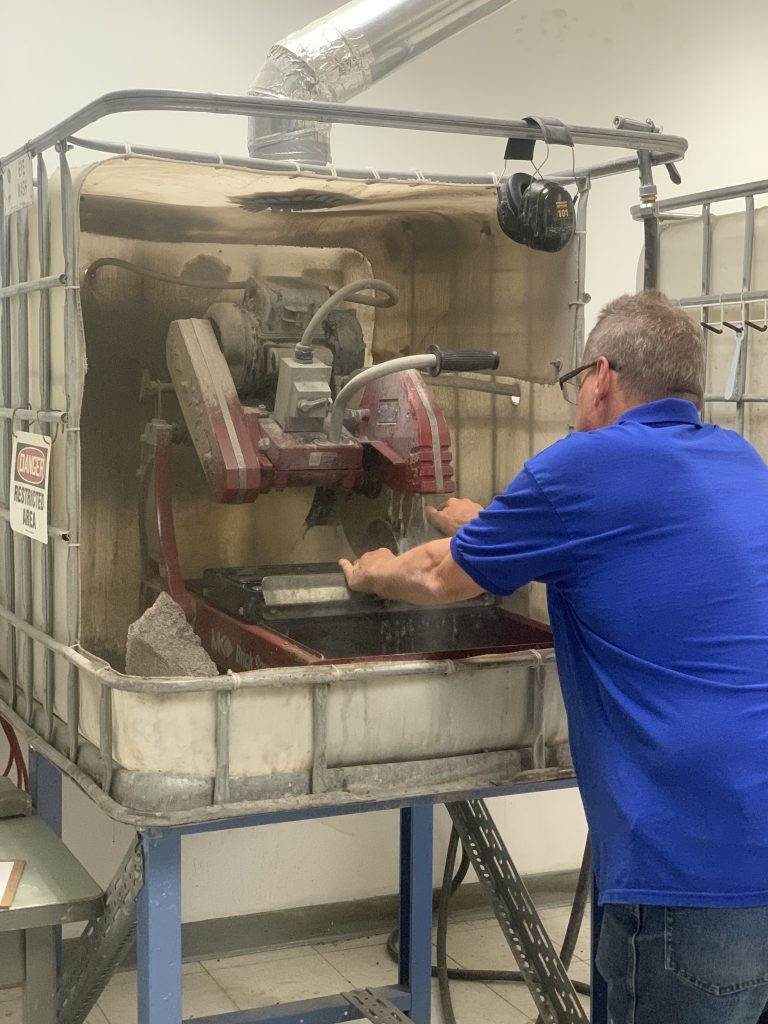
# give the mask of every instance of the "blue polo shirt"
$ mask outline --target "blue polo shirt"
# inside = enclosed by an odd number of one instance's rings
[[[607,428],[569,435],[529,461],[503,494],[451,540],[454,561],[485,590],[504,595],[533,580],[546,583],[560,679],[568,716],[571,747],[592,838],[595,868],[602,902],[689,906],[768,906],[768,468],[754,449],[736,433],[701,423],[693,403],[667,398],[632,409]]]

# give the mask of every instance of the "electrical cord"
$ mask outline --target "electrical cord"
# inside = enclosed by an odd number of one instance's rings
[[[436,964],[432,966],[432,975],[438,982],[443,1013],[446,1024],[457,1024],[450,994],[450,981],[501,982],[525,983],[526,980],[520,971],[503,971],[483,969],[453,968],[447,966],[447,934],[450,899],[462,883],[469,869],[469,857],[463,848],[459,867],[454,877],[453,872],[459,841],[458,832],[452,828],[449,843],[442,885],[438,894],[433,900],[433,911],[437,909]],[[592,874],[590,846],[588,839],[585,847],[573,902],[560,954],[561,961],[566,969],[570,966],[581,926],[590,888]],[[388,936],[386,947],[387,953],[395,962],[399,962],[399,927]],[[590,986],[582,981],[571,979],[576,992],[587,995],[591,993]]]
[[[92,276],[103,266],[113,266],[153,280],[189,287],[211,290],[244,290],[248,284],[248,280],[238,281],[216,281],[181,277],[173,275],[164,274],[121,259],[110,257],[103,257],[90,264],[86,271],[86,276]]]
[[[15,731],[7,720],[0,716],[0,723],[9,745],[9,758],[4,772],[4,776],[10,775],[12,768],[16,768],[16,784],[18,788],[27,791],[29,787],[28,773],[19,741]]]

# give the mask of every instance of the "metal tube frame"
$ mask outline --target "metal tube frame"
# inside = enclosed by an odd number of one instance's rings
[[[45,668],[41,705],[42,723],[37,730],[53,757],[55,666],[66,667],[67,740],[62,766],[82,785],[87,777],[78,767],[81,675],[100,684],[102,794],[112,814],[126,811],[110,799],[113,773],[112,690],[152,694],[207,692],[216,694],[216,763],[211,816],[222,816],[230,798],[229,759],[231,699],[236,689],[308,684],[327,689],[337,681],[383,676],[453,673],[455,663],[421,661],[265,670],[211,679],[183,678],[162,681],[125,677],[80,649],[80,556],[79,547],[81,354],[82,328],[79,309],[76,225],[77,206],[66,152],[75,144],[99,150],[258,168],[283,173],[310,173],[323,176],[428,179],[420,172],[343,171],[333,167],[246,159],[140,147],[121,147],[76,138],[76,133],[98,118],[122,112],[144,110],[294,117],[330,122],[503,138],[540,139],[542,130],[525,122],[269,98],[142,90],[108,93],[0,160],[0,171],[25,153],[36,158],[39,278],[28,281],[29,213],[4,214],[0,234],[0,311],[0,479],[9,479],[12,436],[16,421],[35,424],[64,447],[66,526],[49,527],[50,540],[66,544],[66,618],[64,639],[53,638],[53,555],[48,545],[41,558],[41,625],[32,623],[31,541],[11,535],[7,506],[0,505],[0,531],[4,552],[2,579],[5,595],[0,617],[8,638],[9,711],[19,707],[25,727],[38,721],[33,681],[33,650],[42,652]],[[683,138],[638,130],[569,127],[574,142],[636,151],[632,156],[562,173],[562,179],[575,181],[578,190],[576,295],[571,303],[573,314],[574,360],[584,340],[586,213],[590,178],[642,167],[645,182],[653,165],[682,158],[688,145]],[[51,409],[50,295],[53,288],[64,288],[64,356],[66,401],[64,410]],[[39,394],[31,396],[27,344],[21,344],[17,392],[12,389],[11,315],[17,312],[24,341],[29,335],[28,295],[38,296]],[[57,150],[60,170],[63,273],[52,274],[48,209],[48,181],[44,155],[49,146]],[[456,176],[435,174],[430,180],[497,186],[496,175]],[[323,751],[317,748],[313,772],[319,786],[323,776]],[[462,665],[482,676],[483,660],[467,659]],[[316,734],[322,738],[321,702],[316,702]],[[531,663],[532,655],[510,655],[509,662]],[[14,221],[18,239],[14,255],[11,245],[11,226]],[[16,259],[18,280],[12,280],[11,255]],[[20,574],[23,588],[18,592],[14,582]]]
[[[27,153],[33,156],[68,139],[78,131],[97,120],[117,113],[143,111],[180,111],[249,116],[254,115],[335,123],[493,137],[538,140],[543,138],[542,130],[521,120],[507,120],[459,115],[405,111],[345,104],[285,99],[162,90],[126,90],[109,93],[93,101],[56,125],[0,159],[0,169]],[[649,152],[657,161],[666,163],[683,158],[687,149],[687,140],[678,136],[615,128],[575,126],[567,126],[574,143]]]
[[[736,406],[736,431],[745,436],[745,406],[751,403],[768,403],[768,395],[747,393],[746,388],[749,350],[753,332],[764,333],[768,327],[768,290],[752,290],[755,218],[755,196],[768,193],[768,179],[749,183],[694,193],[673,199],[657,201],[655,207],[657,215],[674,217],[677,211],[699,207],[702,222],[701,289],[700,295],[684,296],[677,301],[683,308],[700,310],[700,320],[708,343],[710,334],[722,334],[726,328],[734,332],[734,350],[728,382],[723,393],[706,392],[704,398],[706,404],[728,404]],[[744,199],[744,231],[741,282],[741,292],[711,293],[712,204]],[[727,321],[723,311],[725,306],[739,306],[739,315]],[[720,323],[711,319],[711,310],[720,307]],[[762,305],[762,316],[752,313],[750,305]],[[641,207],[633,207],[631,213],[637,220],[641,215]]]

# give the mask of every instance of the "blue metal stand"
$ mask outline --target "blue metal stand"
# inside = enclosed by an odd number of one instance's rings
[[[401,813],[400,884],[400,957],[398,977],[399,984],[410,990],[411,1000],[409,1015],[416,1024],[430,1024],[431,1004],[432,930],[432,885],[433,805],[427,804],[403,808]]]
[[[55,834],[61,838],[63,817],[62,796],[62,773],[38,751],[28,747],[29,790],[33,805],[41,818]],[[57,977],[62,973],[62,926],[55,926],[54,933],[55,959]]]
[[[182,1024],[181,918],[181,836],[176,830],[151,830],[141,835],[144,864],[144,885],[137,900],[137,980],[138,1024]]]
[[[208,823],[199,829],[191,825],[180,829],[153,829],[141,834],[144,859],[144,885],[137,903],[138,1024],[182,1024],[181,981],[181,869],[180,846],[182,834],[259,824],[246,818],[235,822]],[[432,945],[432,875],[433,807],[429,802],[401,809],[401,905],[400,914],[401,936],[398,984],[377,989],[377,993],[408,1013],[415,1024],[430,1024]],[[339,1021],[359,1018],[357,1011],[340,995],[279,1006],[267,1007],[204,1018],[199,1024],[334,1024]]]
[[[144,880],[137,902],[137,976],[138,1024],[183,1024],[181,927],[182,911],[181,842],[182,835],[262,825],[282,821],[360,813],[381,809],[381,804],[361,804],[266,813],[174,827],[150,828],[140,831]],[[372,990],[373,994],[407,1013],[414,1024],[431,1024],[433,801],[422,797],[409,804],[392,801],[400,810],[400,954],[397,983]],[[340,1021],[360,1019],[362,1012],[341,993],[316,999],[198,1018],[196,1024],[336,1024]],[[30,757],[31,785],[38,812],[55,831],[61,833],[61,772],[41,755],[33,752]],[[592,976],[598,998],[593,1000],[592,1024],[607,1024],[604,1000],[600,1002],[600,976]],[[593,920],[593,935],[599,934],[599,923]],[[548,788],[561,788],[562,783],[554,783]]]
[[[29,754],[29,775],[30,793],[33,805],[40,816],[56,835],[62,836],[62,773],[40,753],[30,747]]]

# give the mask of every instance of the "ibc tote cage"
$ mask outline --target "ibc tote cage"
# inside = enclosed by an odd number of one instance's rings
[[[761,335],[768,331],[768,289],[753,289],[756,224],[755,197],[768,195],[768,180],[760,180],[657,201],[655,205],[656,223],[673,225],[692,217],[701,220],[700,293],[675,298],[682,307],[692,312],[699,311],[699,318],[706,340],[732,335],[733,347],[724,388],[706,392],[704,398],[711,415],[713,406],[732,406],[735,413],[735,429],[745,437],[745,410],[749,404],[768,404],[768,393],[751,393],[747,391],[747,372],[750,344],[755,332]],[[713,208],[720,204],[729,204],[743,199],[743,242],[739,291],[712,292]],[[631,212],[635,219],[643,219],[643,208],[635,205]]]
[[[358,170],[91,141],[75,134],[102,117],[130,111],[280,116],[335,123],[537,141],[543,138],[541,129],[526,122],[290,100],[176,92],[135,90],[107,94],[0,160],[4,220],[0,240],[2,332],[1,336],[0,455],[3,600],[0,609],[5,630],[8,673],[0,710],[39,752],[70,777],[111,817],[133,824],[176,825],[223,819],[265,806],[257,801],[231,803],[229,766],[230,706],[235,690],[299,684],[314,686],[314,775],[323,777],[323,710],[329,687],[339,681],[426,673],[449,675],[453,662],[440,661],[257,670],[213,678],[150,679],[124,675],[85,651],[79,643],[81,574],[79,548],[81,359],[84,348],[77,259],[77,208],[68,156],[74,148],[104,153],[156,157],[166,160],[371,181],[375,179],[499,185],[496,175],[454,175],[415,171]],[[216,773],[208,806],[141,814],[113,799],[112,691],[140,694],[215,693]],[[682,159],[688,145],[683,138],[659,133],[651,123],[617,118],[612,128],[567,126],[574,144],[631,150],[631,156],[548,175],[577,189],[577,273],[571,302],[574,364],[583,344],[587,202],[592,180],[617,173],[639,171],[641,205],[638,212],[646,227],[646,285],[654,284],[656,211],[666,206],[657,202],[652,168],[664,163],[675,181],[674,161]],[[52,438],[52,462],[64,455],[64,521],[48,527],[49,544],[43,548],[40,592],[33,591],[32,540],[12,533],[9,520],[9,483],[13,433],[19,424]],[[39,277],[30,276],[30,207],[17,208],[9,191],[23,162],[32,160],[36,169],[31,202],[37,210]],[[388,801],[437,792],[442,800],[464,791],[483,763],[480,755],[468,759],[467,778],[436,786],[426,777],[395,781]],[[66,401],[52,408],[51,298],[56,291],[63,293],[63,383]],[[80,694],[85,678],[99,687],[100,749],[96,750],[80,736]],[[53,148],[59,156],[62,237],[53,241],[49,219],[48,176],[44,155]],[[504,655],[505,664],[536,675],[555,659],[552,650]],[[66,574],[66,622],[56,624],[63,639],[54,638],[53,571]],[[571,774],[539,763],[514,777],[515,784],[544,784]],[[56,662],[66,667],[66,724],[54,714]],[[351,794],[319,792],[308,795],[300,806],[322,808],[352,800]],[[39,386],[30,393],[30,341],[36,329]],[[35,701],[35,665],[42,660],[41,701]],[[39,294],[37,325],[30,324],[29,297]],[[482,677],[484,662],[478,657],[469,668]]]

